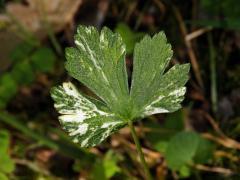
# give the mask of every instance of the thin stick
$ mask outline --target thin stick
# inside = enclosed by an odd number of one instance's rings
[[[49,176],[51,175],[52,176],[50,172],[48,170],[44,169],[38,165],[37,164],[25,159],[19,159],[15,158],[13,159],[15,163],[20,165],[24,165],[36,172],[38,172],[44,175]]]
[[[238,141],[234,140],[235,139],[220,137],[222,138],[213,135],[209,133],[203,133],[202,136],[203,137],[207,139],[211,140],[217,143],[222,145],[223,146],[228,148],[240,150],[240,143]]]
[[[195,168],[202,171],[206,171],[211,172],[218,173],[226,175],[231,175],[235,173],[232,171],[232,170],[220,167],[211,167],[204,165],[201,164],[197,164],[193,166]]]
[[[41,16],[43,24],[48,34],[50,40],[53,46],[58,54],[58,55],[62,55],[62,51],[61,46],[58,41],[54,33],[51,25],[48,20],[48,19],[44,5],[42,1],[39,1],[40,4],[39,8],[39,12]]]
[[[188,34],[187,29],[185,25],[182,17],[178,9],[174,6],[172,8],[176,18],[179,24],[179,27],[182,35],[184,39],[185,46],[187,47],[188,54],[190,59],[193,70],[195,76],[197,81],[201,88],[203,88],[203,81],[201,75],[199,66],[194,50],[193,50],[191,42],[186,40],[187,34]]]
[[[222,137],[227,138],[227,137],[224,133],[220,128],[216,121],[212,118],[209,114],[202,111],[201,111],[207,120],[211,125],[215,131],[217,134],[218,132],[218,135]]]
[[[240,158],[239,157],[232,154],[228,152],[220,150],[218,150],[214,152],[214,155],[216,158],[220,158],[218,157],[223,158],[221,157],[227,158],[232,161],[235,162],[239,162],[240,160]]]
[[[202,35],[212,30],[212,28],[210,27],[204,27],[206,28],[202,28],[194,31],[188,34],[187,35],[185,38],[186,41],[190,41],[196,38],[197,38]]]
[[[211,97],[212,109],[215,114],[217,113],[217,106],[218,102],[217,95],[218,97],[217,92],[217,79],[216,75],[217,77],[216,68],[216,53],[213,43],[212,35],[209,32],[208,36],[209,50],[210,65],[210,69],[211,85]]]
[[[128,124],[130,128],[132,136],[134,140],[136,147],[137,150],[141,161],[143,167],[146,175],[146,177],[148,180],[152,180],[152,178],[146,162],[144,156],[144,154],[143,154],[141,146],[138,138],[134,127],[131,121],[128,121]]]

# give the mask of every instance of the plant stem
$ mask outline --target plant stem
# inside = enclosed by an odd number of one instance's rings
[[[132,122],[130,121],[128,121],[128,124],[130,128],[132,136],[134,140],[136,147],[137,150],[140,157],[141,162],[144,169],[147,180],[152,180],[152,178],[149,170],[145,160],[144,155],[142,151],[142,149],[138,138],[134,127]]]
[[[211,97],[212,109],[216,116],[217,110],[217,106],[218,102],[217,95],[217,81],[216,64],[216,53],[213,42],[212,35],[213,34],[209,33],[208,38],[209,47],[210,63],[210,71],[211,87]]]
[[[41,3],[39,7],[39,11],[42,17],[41,16],[43,23],[43,24],[48,34],[50,40],[53,46],[58,54],[58,55],[62,55],[62,51],[61,46],[58,41],[55,35],[51,25],[48,20],[48,19],[45,8],[43,3]]]

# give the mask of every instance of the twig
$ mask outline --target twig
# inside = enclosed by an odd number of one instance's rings
[[[185,39],[186,41],[190,41],[208,32],[212,30],[212,28],[208,27],[204,28],[202,28],[192,32],[186,35]]]
[[[156,128],[142,127],[141,128],[137,127],[135,128],[138,133],[143,133],[141,132],[145,133],[149,132],[162,133],[173,133],[177,132],[177,131],[173,129],[161,128]]]
[[[203,111],[200,112],[205,116],[205,117],[211,125],[215,131],[219,135],[222,137],[227,138],[227,137],[220,128],[213,118],[207,113]]]
[[[217,79],[216,75],[217,77],[216,70],[216,54],[215,49],[214,47],[211,33],[209,33],[208,36],[209,50],[210,66],[210,71],[211,87],[211,99],[212,109],[215,114],[217,113],[217,102],[218,104],[217,95]]]
[[[230,138],[226,137],[218,137],[213,135],[209,133],[202,133],[202,136],[207,139],[211,140],[224,146],[225,147],[229,148],[234,149],[240,150],[240,143]]]
[[[157,160],[155,159],[159,159],[163,157],[159,152],[156,152],[149,149],[143,147],[142,149],[144,154],[151,158]],[[135,151],[136,151],[136,148],[134,144],[128,141],[121,136],[119,136],[115,135],[116,139],[121,142],[121,143],[125,145],[131,149]]]
[[[219,150],[217,151],[215,151],[214,154],[215,157],[224,157],[229,159],[234,162],[239,162],[240,158],[239,157],[232,154],[231,153]]]
[[[39,2],[40,6],[39,8],[39,12],[41,16],[43,24],[44,25],[47,32],[50,40],[55,49],[58,54],[58,55],[62,55],[62,50],[61,46],[58,41],[54,33],[51,25],[48,20],[48,17],[47,17],[45,8],[43,2],[40,0]]]
[[[124,19],[126,21],[124,22],[129,22],[130,18],[132,14],[135,10],[137,5],[137,2],[133,1],[135,2],[130,2],[132,3],[128,6],[128,10]]]
[[[40,167],[35,163],[32,162],[25,159],[20,159],[14,158],[16,159],[13,159],[15,163],[22,165],[24,165],[36,172],[38,172],[47,176],[50,176],[51,174],[49,171]]]
[[[29,31],[18,21],[19,20],[10,13],[6,12],[6,13],[9,18],[9,20],[13,22],[16,27],[16,29],[14,28],[10,28],[11,33],[12,32],[21,39],[28,43],[29,44],[33,46],[37,46],[36,47],[40,46],[40,41],[36,38],[33,33]]]
[[[160,0],[153,0],[153,1],[159,9],[162,15],[164,15],[166,12],[166,8],[164,3]],[[161,17],[160,16],[160,18],[161,18]]]
[[[173,11],[177,20],[179,24],[179,26],[181,33],[184,38],[184,42],[186,47],[187,47],[187,51],[192,65],[193,71],[197,81],[201,88],[203,88],[203,82],[202,80],[200,71],[196,56],[191,44],[191,42],[186,40],[186,37],[188,33],[182,17],[178,9],[174,6],[172,6]]]
[[[192,166],[198,170],[211,172],[218,173],[226,175],[229,175],[227,176],[234,174],[234,172],[232,170],[220,167],[211,167],[204,165],[200,164],[196,164]]]
[[[149,2],[147,0],[146,3],[144,5],[142,10],[139,14],[134,27],[135,32],[139,27],[141,24],[142,20],[144,16],[144,14],[148,6]]]
[[[236,141],[237,140],[232,139],[225,135],[219,127],[218,125],[212,117],[208,114],[202,111],[200,111],[205,117],[211,125],[215,131],[220,137],[215,136],[209,133],[203,133],[202,135],[203,137],[216,142],[228,148],[231,148],[240,150],[240,142]]]

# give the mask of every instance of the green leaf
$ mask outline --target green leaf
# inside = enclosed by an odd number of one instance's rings
[[[186,178],[190,176],[191,175],[191,171],[190,167],[185,165],[186,166],[182,166],[179,171],[180,177],[181,178]]]
[[[106,177],[108,178],[106,179],[109,179],[115,175],[116,173],[120,172],[120,168],[118,167],[117,162],[118,161],[117,156],[112,152],[114,151],[108,151],[104,158],[103,163],[104,168]]]
[[[146,132],[146,136],[147,140],[151,143],[154,148],[155,149],[160,152],[164,154],[166,151],[168,144],[169,140],[179,131],[177,131],[174,129],[166,128],[165,126],[165,122],[163,125],[156,122],[147,121],[144,123],[144,127],[152,129],[150,130],[152,131]]]
[[[136,46],[134,52],[134,66],[131,93],[128,86],[125,59],[126,49],[119,34],[113,32],[105,27],[99,33],[95,27],[88,27],[80,26],[75,37],[76,48],[66,48],[66,68],[71,76],[75,78],[84,84],[98,96],[100,100],[91,99],[79,93],[71,83],[65,83],[61,86],[52,89],[52,96],[55,102],[55,107],[61,115],[59,119],[64,128],[72,137],[74,142],[79,142],[82,147],[94,146],[101,142],[112,133],[118,130],[129,122],[152,114],[175,111],[181,107],[180,103],[186,90],[184,86],[188,78],[189,65],[176,65],[168,71],[164,73],[172,55],[171,46],[166,42],[166,38],[163,32],[159,33],[152,38],[147,36],[139,43]]]
[[[189,170],[188,166],[191,165],[188,163],[207,163],[210,159],[212,157],[214,148],[213,144],[209,141],[205,139],[204,139],[198,134],[194,132],[180,132],[170,139],[165,155],[168,167],[173,170],[178,171],[182,175],[180,176],[185,177],[189,176]]]
[[[128,90],[126,69],[125,62],[125,47],[119,34],[115,34],[107,28],[103,28],[100,34],[95,28],[91,27],[86,27],[80,26],[75,37],[75,41],[77,48],[70,48],[66,49],[66,56],[67,60],[66,67],[70,75],[77,79],[83,83],[89,88],[105,102],[106,102],[111,110],[119,114],[124,115],[126,107],[122,106],[127,104]]]
[[[55,63],[56,57],[53,51],[49,48],[41,48],[34,52],[34,53],[31,58],[32,63],[34,68],[39,71],[44,72],[50,72],[53,68]]]
[[[9,173],[13,171],[15,167],[13,160],[9,157],[8,153],[9,143],[10,139],[9,134],[7,131],[3,130],[1,130],[0,133],[0,173]]]
[[[197,163],[202,163],[200,164],[207,163],[213,156],[213,152],[215,148],[213,143],[208,140],[204,139],[201,137],[199,137],[199,144],[196,152],[194,158],[194,162]]]
[[[9,146],[9,138],[10,140],[9,133],[7,131],[1,130],[0,133],[0,156],[2,156],[2,155],[7,153],[7,150]]]
[[[158,151],[164,154],[165,154],[168,144],[169,140],[177,133],[180,131],[182,131],[184,126],[184,112],[181,110],[179,110],[175,112],[167,115],[165,120],[163,124],[156,123],[150,122],[145,123],[144,125],[152,129],[151,130],[151,131],[146,133],[146,137],[151,144],[152,142],[153,147]]]
[[[0,102],[1,106],[0,107],[5,107],[5,106],[12,97],[16,94],[17,90],[17,85],[15,81],[10,73],[5,73],[0,79]]]
[[[35,46],[33,46],[28,43],[24,42],[25,43],[21,43],[15,47],[13,51],[11,53],[10,57],[12,61],[22,61],[28,57],[31,52],[32,50],[33,52],[34,47]]]
[[[186,89],[184,86],[188,79],[189,64],[181,65],[175,65],[168,71],[164,74],[172,55],[171,45],[167,43],[166,37],[164,33],[160,32],[153,37],[145,36],[141,42],[136,44],[134,51],[134,55],[133,74],[131,92],[130,91],[132,101],[138,114],[141,114],[143,117],[158,113],[166,113],[173,112],[181,108],[180,104],[184,98],[184,96]]]
[[[169,142],[165,155],[168,167],[172,169],[173,170],[180,170],[181,167],[192,161],[193,158],[197,150],[199,143],[199,137],[196,133],[192,132],[181,132],[177,134],[169,141]]]
[[[0,172],[7,173],[11,173],[15,168],[15,166],[13,160],[8,156],[10,155],[7,154],[0,156]]]
[[[92,178],[93,180],[97,180],[99,179],[104,180],[111,179],[116,173],[121,172],[121,169],[117,166],[118,158],[111,150],[107,152],[104,157],[103,160],[97,160],[94,165],[92,173]]]
[[[35,75],[31,66],[28,62],[24,61],[26,62],[21,62],[16,64],[13,69],[11,73],[12,75],[12,76],[17,83],[21,85],[27,85],[33,82],[33,81],[35,77]]]
[[[167,115],[167,116],[164,123],[164,127],[168,129],[178,130],[179,131],[183,130],[184,126],[184,119],[185,119],[183,110],[179,110],[175,112]]]
[[[59,119],[64,128],[69,134],[73,139],[74,142],[79,142],[83,148],[84,147],[95,146],[101,142],[113,132],[117,130],[123,126],[124,122],[120,120],[121,119],[115,116],[115,115],[108,111],[107,107],[103,103],[101,106],[97,105],[92,102],[86,97],[79,93],[72,83],[63,83],[63,86],[56,87],[52,89],[52,97],[55,101],[55,107],[62,116],[59,117]]]
[[[128,24],[123,23],[119,23],[116,28],[115,31],[119,33],[121,36],[123,40],[123,41],[126,45],[126,53],[128,54],[132,54],[132,53],[134,49],[135,43],[141,39],[144,35],[144,33],[134,32],[126,25]]]
[[[9,180],[7,176],[4,174],[0,172],[0,179],[3,180]]]
[[[154,144],[154,148],[158,151],[164,154],[165,154],[168,146],[168,142],[166,141],[161,140],[159,141]]]
[[[95,180],[99,180],[99,179],[103,180],[107,180],[105,173],[104,167],[102,162],[99,160],[95,162],[91,175],[91,178],[89,179]]]

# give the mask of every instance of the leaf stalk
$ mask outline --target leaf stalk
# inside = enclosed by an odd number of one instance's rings
[[[142,148],[138,138],[134,127],[132,121],[128,121],[128,124],[130,128],[133,139],[136,146],[137,151],[139,155],[141,163],[145,172],[146,178],[148,180],[152,180],[152,176],[151,175],[147,164],[145,160],[144,155],[142,151]]]

